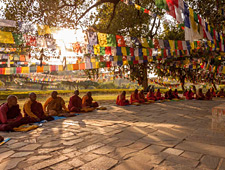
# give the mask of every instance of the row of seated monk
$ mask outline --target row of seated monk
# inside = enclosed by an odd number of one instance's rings
[[[196,92],[195,88],[192,92],[191,88],[189,91],[185,90],[183,94],[183,96],[185,96],[187,100],[197,99],[198,100],[212,100],[213,97],[225,97],[225,94],[223,89],[221,89],[217,94],[214,90],[214,88],[212,88],[208,89],[206,93],[205,94],[203,93],[201,88],[199,88],[197,92]]]
[[[62,97],[58,96],[58,94],[56,90],[51,93],[51,97],[48,98],[43,107],[40,102],[37,102],[37,96],[34,92],[29,94],[29,98],[25,103],[23,107],[24,116],[22,114],[18,104],[17,103],[17,97],[13,95],[8,96],[7,98],[7,102],[2,104],[0,107],[0,131],[13,131],[13,128],[18,127],[23,124],[26,124],[38,122],[42,120],[45,120],[50,121],[55,119],[51,116],[66,116],[66,117],[75,115],[74,114],[74,113],[91,111],[98,107],[98,103],[93,101],[92,95],[90,91],[85,95],[84,95],[82,99],[79,96],[79,92],[80,91],[76,90],[73,95],[70,99],[69,103],[68,108],[65,106],[65,102]]]
[[[176,99],[181,99],[181,98],[178,94],[178,92],[176,88],[173,92],[171,89],[166,92],[164,98],[162,95],[160,91],[160,89],[159,88],[155,94],[153,89],[150,89],[146,96],[146,98],[144,92],[142,89],[139,93],[137,89],[131,94],[130,98],[130,102],[129,100],[126,100],[126,92],[124,91],[119,95],[117,97],[116,104],[122,106],[123,106],[136,103],[144,103],[149,101],[153,101],[169,99],[169,100]],[[199,92],[192,92],[192,90],[187,91],[186,89],[183,95],[187,100],[197,99],[198,100],[212,100],[213,97],[225,97],[225,94],[222,88],[217,94],[215,93],[213,88],[209,89],[206,93],[207,94],[203,94],[201,87],[198,91]]]
[[[171,100],[177,98],[175,99],[180,99],[177,89],[176,88],[173,92],[171,89],[165,93],[165,96],[163,97],[160,91],[160,89],[159,88],[155,94],[153,89],[150,89],[146,96],[146,98],[144,92],[142,89],[139,93],[137,89],[131,94],[130,99],[130,103],[129,100],[126,100],[126,92],[124,91],[119,95],[117,97],[116,104],[122,106],[123,106],[136,103],[144,103],[150,101],[154,101],[167,99]]]

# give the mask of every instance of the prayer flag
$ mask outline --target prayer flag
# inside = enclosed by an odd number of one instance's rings
[[[0,31],[0,43],[9,44],[14,44],[14,41],[13,36],[11,32],[8,32]]]
[[[116,47],[116,39],[115,35],[111,34],[107,34],[107,46],[112,47]]]
[[[0,27],[16,27],[16,21],[3,19],[0,19]]]
[[[89,44],[90,45],[92,46],[98,44],[97,33],[95,32],[89,31],[88,33],[87,31]]]
[[[98,33],[98,37],[99,45],[102,47],[107,47],[107,34],[103,33]]]
[[[126,46],[125,41],[123,37],[124,36],[116,35],[116,39],[118,47],[125,47]]]
[[[155,4],[158,8],[163,9],[164,9],[168,10],[168,6],[166,0],[155,0]]]

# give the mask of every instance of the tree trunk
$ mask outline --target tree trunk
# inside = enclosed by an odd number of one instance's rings
[[[147,69],[147,65],[145,62],[143,70],[143,79],[142,86],[144,91],[146,91],[148,87],[148,78]]]

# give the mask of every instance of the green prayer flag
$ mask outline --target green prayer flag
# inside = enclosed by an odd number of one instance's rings
[[[155,0],[155,4],[158,8],[163,9],[169,10],[168,5],[166,1],[167,0]]]
[[[133,61],[128,61],[129,65],[133,65]]]
[[[178,42],[179,41],[175,40],[175,49],[178,49]]]
[[[100,47],[100,55],[105,55],[105,47]]]
[[[143,13],[145,9],[145,8],[141,7],[140,9]]]
[[[13,35],[14,40],[16,45],[20,45],[23,44],[23,38],[22,34],[12,33]]]
[[[103,68],[106,67],[106,62],[99,62],[99,68]]]
[[[118,61],[123,61],[122,58],[122,56],[118,56]]]
[[[198,17],[197,13],[194,12],[194,21],[198,23],[199,23]]]
[[[112,47],[116,47],[116,40],[115,35],[111,34],[107,34],[107,46]]]
[[[127,56],[130,56],[130,48],[128,47],[126,47]]]
[[[154,48],[153,41],[154,40],[150,39],[147,38],[148,43],[150,48]]]

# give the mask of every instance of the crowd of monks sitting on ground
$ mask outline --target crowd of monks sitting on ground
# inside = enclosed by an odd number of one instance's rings
[[[92,111],[99,106],[97,102],[93,101],[91,92],[89,92],[85,95],[84,95],[82,99],[79,96],[79,92],[77,89],[74,93],[74,96],[71,97],[69,102],[68,109],[65,105],[63,98],[59,97],[57,91],[53,91],[45,103],[43,107],[40,102],[36,102],[37,96],[35,93],[29,93],[29,100],[25,102],[23,107],[24,117],[22,114],[18,104],[17,103],[17,97],[13,95],[7,96],[7,102],[0,106],[0,131],[13,131],[13,128],[18,127],[23,124],[27,124],[31,123],[40,122],[41,120],[45,120],[50,121],[55,119],[51,116],[63,116],[67,117],[70,116],[74,116],[75,113]]]
[[[160,89],[159,88],[155,94],[153,89],[150,89],[146,96],[146,98],[144,92],[142,89],[139,93],[137,89],[132,93],[130,97],[130,101],[128,100],[126,100],[126,92],[124,91],[119,95],[117,97],[116,104],[122,106],[130,105],[134,104],[135,105],[140,104],[153,102],[159,100],[165,100],[182,99],[186,98],[186,100],[190,100],[194,99],[199,100],[212,100],[213,97],[225,97],[225,94],[222,88],[216,95],[214,88],[209,89],[206,93],[206,94],[203,93],[201,87],[196,93],[195,87],[193,93],[191,89],[189,91],[185,90],[185,91],[183,94],[184,97],[180,97],[178,94],[178,92],[176,88],[173,92],[171,89],[165,93],[165,97],[163,97],[160,91]]]

